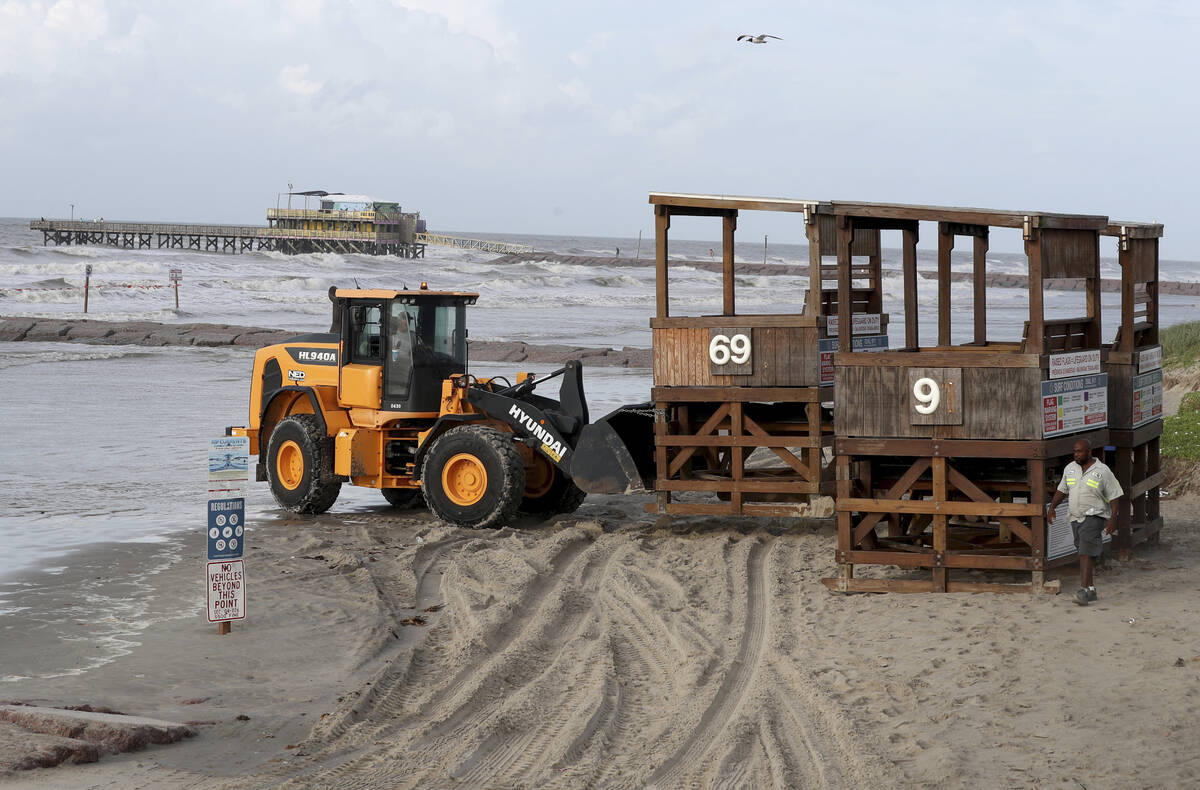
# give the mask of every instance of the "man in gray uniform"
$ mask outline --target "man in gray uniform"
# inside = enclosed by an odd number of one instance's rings
[[[1065,496],[1068,500],[1068,515],[1080,563],[1081,587],[1074,599],[1077,604],[1085,606],[1098,598],[1093,581],[1093,563],[1102,553],[1103,537],[1102,532],[1112,534],[1115,530],[1115,514],[1111,504],[1124,493],[1112,472],[1104,463],[1092,457],[1090,443],[1082,438],[1073,445],[1074,460],[1067,464],[1057,490],[1047,507],[1046,517],[1048,522]]]

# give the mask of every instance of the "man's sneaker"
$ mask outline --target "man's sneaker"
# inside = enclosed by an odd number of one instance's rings
[[[1097,592],[1094,587],[1090,588],[1086,588],[1089,603],[1090,602],[1094,602],[1098,600],[1098,596]]]
[[[1087,606],[1091,599],[1086,589],[1080,588],[1074,596],[1074,601],[1081,606]]]

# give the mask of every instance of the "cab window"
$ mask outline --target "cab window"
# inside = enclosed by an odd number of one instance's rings
[[[377,305],[355,305],[351,312],[351,350],[352,362],[361,363],[381,363],[383,358],[383,348],[381,327],[382,319],[382,308]]]

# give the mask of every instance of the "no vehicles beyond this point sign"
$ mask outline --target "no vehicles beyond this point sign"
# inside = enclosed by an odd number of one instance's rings
[[[244,619],[246,615],[245,594],[245,573],[242,559],[220,562],[207,562],[207,605],[209,622],[217,622]]]

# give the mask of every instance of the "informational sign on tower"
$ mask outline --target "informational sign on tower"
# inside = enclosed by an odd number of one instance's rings
[[[1098,374],[1041,382],[1044,422],[1043,437],[1046,438],[1105,427],[1108,421],[1107,412],[1107,374]]]

